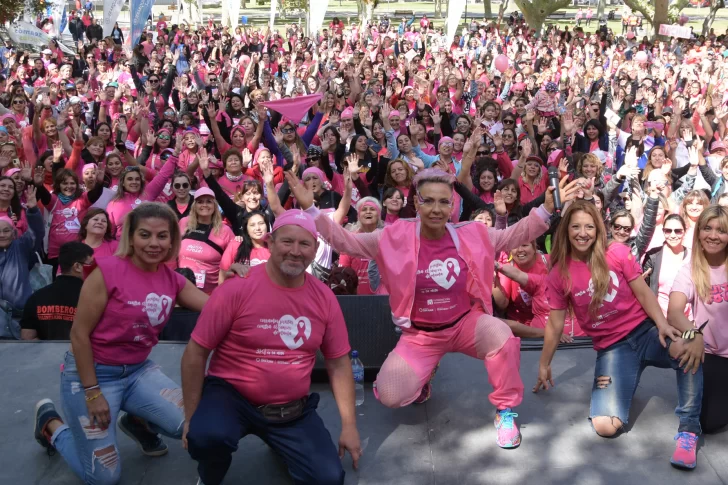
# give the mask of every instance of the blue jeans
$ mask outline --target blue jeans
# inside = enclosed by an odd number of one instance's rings
[[[114,366],[95,364],[95,370],[99,385],[109,406],[111,423],[106,430],[91,426],[82,385],[78,373],[74,356],[67,351],[61,379],[61,394],[66,423],[57,429],[51,438],[51,443],[62,456],[71,468],[85,483],[97,485],[115,484],[119,482],[121,470],[117,444],[116,422],[121,410],[146,420],[153,432],[177,439],[181,438],[184,421],[181,388],[161,372],[160,368],[150,360],[134,365]]]
[[[658,336],[658,329],[651,320],[647,319],[625,338],[605,349],[598,352],[595,367],[595,376],[591,398],[590,420],[598,416],[617,417],[624,425],[628,423],[630,406],[642,372],[648,366],[674,369],[676,373],[678,392],[678,404],[675,412],[679,419],[679,432],[701,433],[700,420],[703,385],[703,375],[702,364],[697,373],[685,372],[679,368],[679,360],[670,357],[668,349],[661,346]]]
[[[320,396],[315,393],[311,394],[300,417],[286,423],[271,423],[228,382],[217,377],[206,377],[200,402],[191,419],[187,437],[190,456],[198,462],[198,473],[205,485],[219,485],[223,480],[232,460],[232,453],[237,450],[239,440],[250,433],[258,436],[280,455],[296,485],[343,485],[345,473],[330,434],[316,411]]]

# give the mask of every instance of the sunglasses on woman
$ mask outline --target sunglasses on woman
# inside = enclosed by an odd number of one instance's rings
[[[295,132],[296,131],[292,128],[284,128],[280,131],[284,134],[290,134]]]
[[[684,229],[680,228],[677,229],[663,228],[663,233],[666,235],[670,235],[674,233],[674,234],[678,236],[682,236],[685,232]]]
[[[160,139],[165,140],[169,140],[171,139],[170,135],[164,134],[162,134],[157,137]]]
[[[190,184],[186,182],[184,183],[176,183],[173,185],[174,189],[180,190],[181,189],[189,189],[190,185]]]
[[[633,227],[629,226],[624,226],[617,224],[613,224],[612,227],[614,231],[619,232],[631,232]]]

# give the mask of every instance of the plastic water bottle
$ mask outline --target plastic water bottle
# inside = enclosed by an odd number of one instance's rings
[[[357,407],[364,403],[365,396],[363,384],[364,382],[364,367],[361,361],[358,356],[358,351],[354,350],[352,354],[351,364],[355,383],[355,395],[356,399],[355,403]]]

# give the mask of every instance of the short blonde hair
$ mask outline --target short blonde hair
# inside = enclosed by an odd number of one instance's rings
[[[181,241],[180,230],[177,217],[169,206],[156,202],[144,202],[128,213],[124,220],[123,229],[116,254],[116,256],[123,257],[129,257],[133,255],[134,251],[132,241],[133,235],[141,221],[153,218],[162,219],[168,222],[172,244],[170,249],[163,261],[164,263],[177,258],[180,249]]]

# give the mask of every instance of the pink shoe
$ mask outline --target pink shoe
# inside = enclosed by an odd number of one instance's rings
[[[688,469],[690,470],[695,468],[697,464],[697,447],[698,437],[696,434],[687,432],[679,432],[675,438],[677,441],[676,449],[671,458],[671,464],[677,468]]]
[[[420,394],[413,403],[416,404],[422,404],[429,400],[431,396],[432,388],[432,381],[440,366],[439,361],[438,363],[431,373],[430,379],[423,387]]]
[[[507,409],[497,411],[496,417],[494,422],[497,432],[497,444],[502,448],[510,449],[511,448],[517,448],[521,442],[521,435],[518,427],[514,419],[519,414],[511,412],[511,408],[505,408]]]

